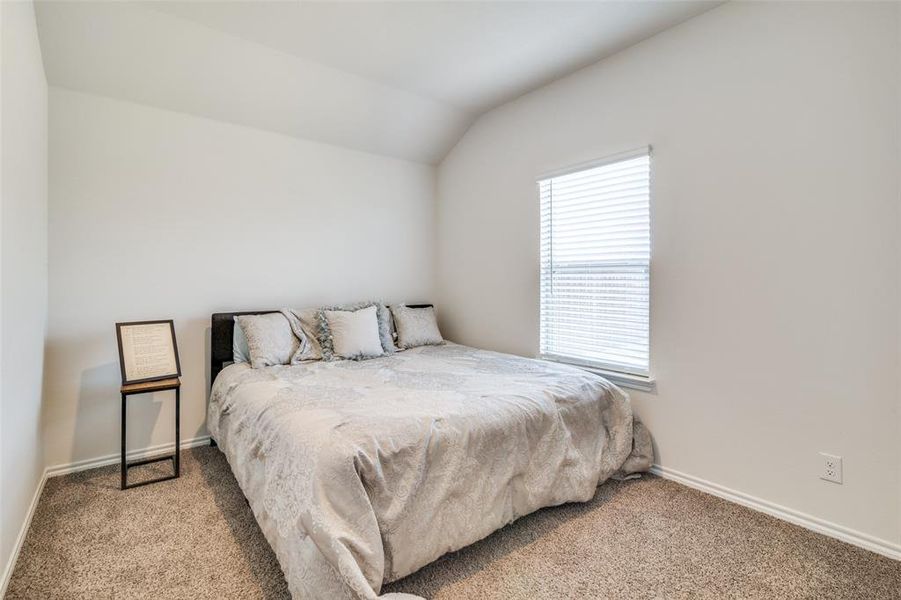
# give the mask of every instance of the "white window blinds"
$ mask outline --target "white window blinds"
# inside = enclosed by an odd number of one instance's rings
[[[616,157],[593,166],[539,180],[541,220],[540,283],[540,349],[541,357],[635,375],[647,376],[649,371],[650,149],[645,149]]]

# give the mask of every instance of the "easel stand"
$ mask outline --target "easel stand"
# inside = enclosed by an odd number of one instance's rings
[[[121,414],[121,489],[123,490],[163,481],[174,479],[180,477],[180,380],[176,378],[123,385],[120,390],[122,403]],[[175,450],[173,454],[140,460],[129,463],[126,454],[127,404],[127,397],[131,395],[143,394],[168,390],[175,390]],[[130,468],[168,460],[173,461],[173,474],[131,484],[128,483],[128,472]]]

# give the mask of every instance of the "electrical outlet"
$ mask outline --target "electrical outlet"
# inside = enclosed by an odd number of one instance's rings
[[[842,457],[821,452],[820,455],[823,461],[820,478],[824,480],[840,484],[842,484]]]

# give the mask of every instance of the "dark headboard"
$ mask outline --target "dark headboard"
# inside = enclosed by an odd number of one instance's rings
[[[216,313],[211,316],[211,351],[210,386],[215,381],[216,377],[223,368],[225,363],[233,361],[233,349],[234,317],[241,315],[266,314],[279,311],[267,310],[236,312]]]

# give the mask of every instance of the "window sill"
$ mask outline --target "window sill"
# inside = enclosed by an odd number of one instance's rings
[[[549,361],[576,367],[593,373],[601,376],[620,387],[647,392],[653,392],[656,388],[656,380],[652,377],[629,374],[606,370],[599,368],[571,362],[549,358],[543,358]]]

